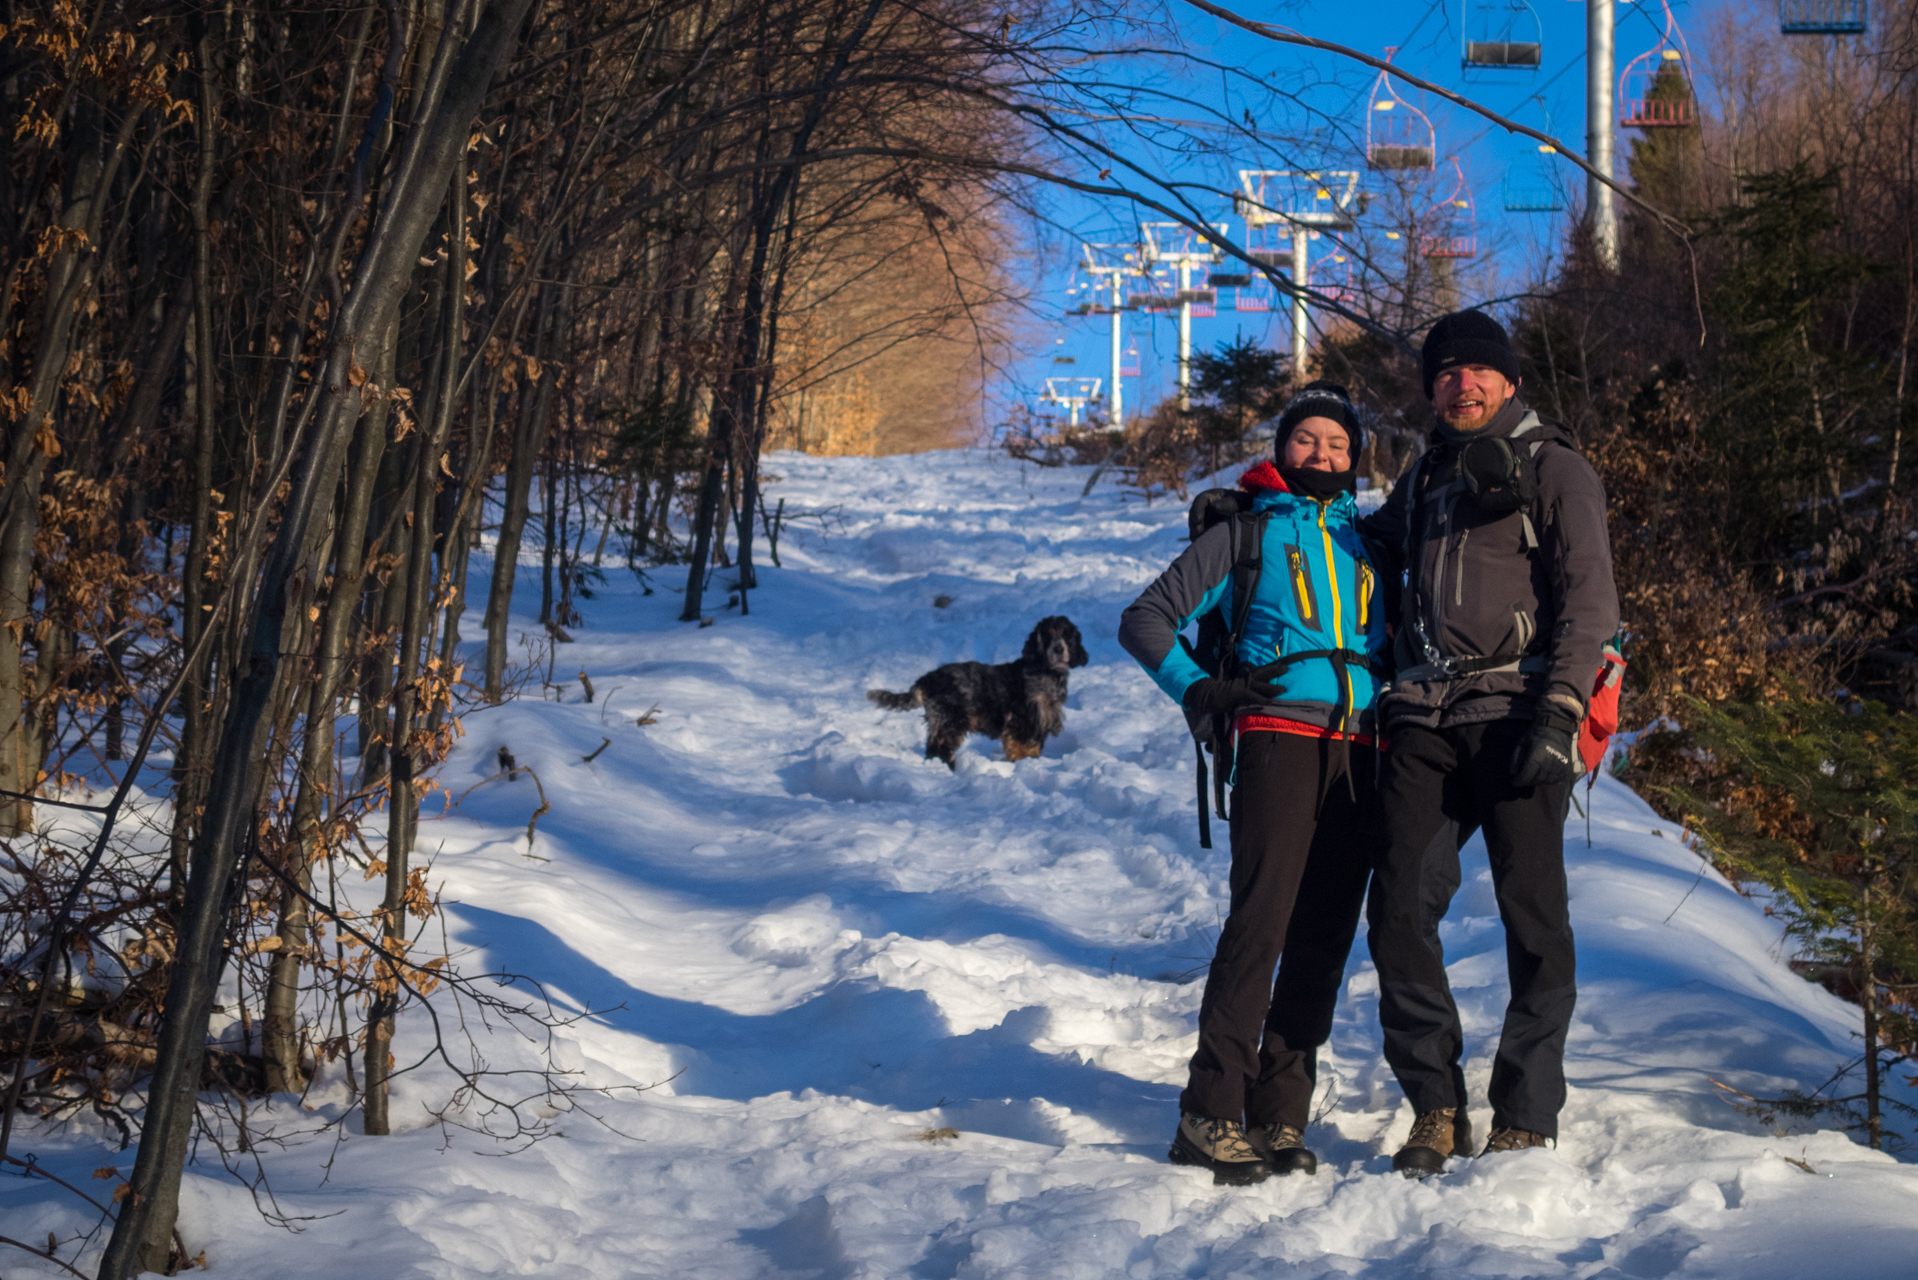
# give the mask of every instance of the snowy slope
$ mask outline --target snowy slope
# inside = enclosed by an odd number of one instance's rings
[[[561,1008],[594,1011],[561,1033],[557,1054],[589,1084],[656,1086],[588,1100],[541,1143],[516,1151],[429,1120],[450,1082],[430,1066],[401,1079],[395,1105],[410,1131],[384,1140],[331,1131],[260,1157],[297,1236],[262,1223],[251,1195],[210,1161],[189,1173],[181,1233],[214,1271],[233,1275],[866,1278],[1184,1276],[1911,1276],[1918,1229],[1918,1171],[1830,1132],[1768,1132],[1721,1100],[1711,1079],[1757,1095],[1819,1086],[1854,1049],[1852,1010],[1787,969],[1776,925],[1700,863],[1639,799],[1607,778],[1568,843],[1582,987],[1567,1059],[1573,1085],[1559,1147],[1500,1157],[1415,1185],[1387,1172],[1412,1117],[1378,1055],[1375,982],[1360,943],[1321,1084],[1320,1175],[1231,1190],[1164,1162],[1211,940],[1227,901],[1225,852],[1197,850],[1190,745],[1177,712],[1115,644],[1118,611],[1183,545],[1182,505],[1125,500],[1108,484],[1083,500],[1084,469],[1041,470],[982,451],[883,459],[774,458],[787,508],[826,513],[791,526],[746,618],[726,608],[706,630],[674,623],[683,573],[664,574],[649,597],[617,570],[556,662],[556,680],[587,670],[600,699],[527,700],[474,714],[444,780],[455,796],[491,773],[501,744],[538,772],[552,806],[527,857],[528,783],[489,785],[422,832],[463,967],[537,977]],[[862,696],[952,660],[1013,658],[1033,621],[1053,612],[1078,622],[1094,661],[1074,674],[1067,730],[1039,759],[1009,765],[974,738],[955,773],[920,759],[920,717],[877,711]],[[1468,1033],[1477,1126],[1504,994],[1502,939],[1480,845],[1444,932]],[[29,1241],[85,1228],[63,1191],[0,1179],[0,1233]],[[77,1133],[23,1139],[48,1167],[76,1181],[133,1154]],[[337,1074],[314,1090],[308,1116],[279,1103],[275,1119],[314,1130],[342,1113]],[[530,1063],[528,1045],[503,1031],[483,1040],[493,1063]],[[63,1274],[9,1250],[0,1276]],[[402,1033],[402,1055],[424,1043],[417,1013]]]

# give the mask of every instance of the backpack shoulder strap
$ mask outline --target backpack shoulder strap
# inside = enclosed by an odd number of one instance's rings
[[[1236,667],[1238,646],[1248,621],[1250,609],[1262,569],[1262,542],[1268,516],[1264,513],[1249,511],[1238,514],[1233,520],[1233,562],[1231,572],[1231,611],[1222,670]]]
[[[1529,440],[1527,444],[1527,455],[1536,469],[1537,459],[1543,447],[1548,443],[1555,443],[1576,453],[1578,449],[1572,441],[1566,438],[1562,429],[1556,429],[1550,434],[1543,434]],[[1541,548],[1535,525],[1529,512],[1521,512],[1524,545],[1528,554],[1538,552]],[[1542,501],[1542,497],[1534,496],[1534,506]],[[1556,425],[1538,423],[1534,425]]]
[[[1419,526],[1422,513],[1422,497],[1419,486],[1424,476],[1426,464],[1432,452],[1432,445],[1428,447],[1413,463],[1400,482],[1407,486],[1407,496],[1401,552],[1402,564],[1408,568],[1415,563],[1414,554],[1420,531]]]

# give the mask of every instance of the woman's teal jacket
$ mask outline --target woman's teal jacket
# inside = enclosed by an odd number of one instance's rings
[[[1264,517],[1259,575],[1237,652],[1243,670],[1292,655],[1337,650],[1371,658],[1373,666],[1351,657],[1340,667],[1330,656],[1305,658],[1286,667],[1278,679],[1284,690],[1279,699],[1242,710],[1347,732],[1370,732],[1381,678],[1377,666],[1389,660],[1377,579],[1355,527],[1359,509],[1349,492],[1324,503],[1289,491],[1275,468],[1267,461],[1247,472],[1239,486],[1254,494],[1254,512]],[[1214,607],[1232,617],[1232,521],[1206,531],[1123,613],[1118,639],[1176,702],[1206,673],[1178,641],[1179,634]]]

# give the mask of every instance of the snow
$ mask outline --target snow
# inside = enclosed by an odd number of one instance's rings
[[[455,1082],[431,1063],[396,1082],[396,1137],[359,1136],[336,1065],[298,1108],[281,1099],[249,1120],[311,1135],[256,1152],[295,1234],[269,1224],[206,1146],[186,1179],[180,1234],[214,1273],[239,1275],[879,1280],[1003,1277],[1910,1276],[1918,1170],[1832,1131],[1765,1127],[1726,1103],[1713,1081],[1759,1096],[1819,1087],[1855,1050],[1855,1010],[1789,971],[1776,923],[1702,864],[1674,829],[1608,776],[1567,831],[1582,988],[1567,1055],[1572,1087],[1558,1147],[1474,1161],[1418,1185],[1388,1172],[1412,1118],[1378,1052],[1375,975],[1357,946],[1309,1134],[1321,1172],[1237,1190],[1164,1162],[1211,944],[1227,901],[1227,855],[1196,848],[1191,747],[1177,712],[1115,643],[1118,612],[1183,546],[1184,504],[1124,497],[1108,483],[1082,498],[1086,468],[1040,469],[982,450],[879,459],[771,458],[792,521],[743,618],[716,574],[709,629],[676,623],[684,571],[656,574],[654,595],[613,569],[555,664],[558,692],[472,713],[442,780],[454,796],[491,774],[501,744],[536,771],[552,805],[529,852],[530,780],[489,785],[422,829],[449,941],[465,971],[525,974],[572,1020],[554,1034],[554,1059],[591,1087],[540,1142],[508,1145],[433,1119]],[[1066,730],[1039,759],[1010,764],[973,738],[953,771],[922,759],[922,718],[877,710],[863,698],[951,660],[1007,661],[1041,615],[1073,617],[1093,660],[1073,674]],[[1505,992],[1502,938],[1479,842],[1443,934],[1466,1029],[1477,1129]],[[30,1242],[75,1237],[92,1223],[58,1187],[12,1176],[0,1182],[0,1233]],[[130,1171],[132,1155],[84,1124],[15,1141],[77,1186],[103,1165]],[[531,1068],[537,1043],[468,1014],[490,1065]],[[417,1010],[402,1020],[401,1061],[420,1056],[429,1030]],[[65,1274],[7,1249],[0,1275]],[[525,574],[518,603],[537,601],[537,574]],[[599,695],[588,705],[573,674],[584,669]]]

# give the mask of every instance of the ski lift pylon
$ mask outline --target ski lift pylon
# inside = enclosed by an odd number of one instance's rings
[[[1409,102],[1398,95],[1392,85],[1389,70],[1381,70],[1367,97],[1366,154],[1368,166],[1376,170],[1430,170],[1436,165],[1436,145],[1435,132],[1428,117]],[[1387,62],[1397,49],[1387,49]]]
[[[1246,221],[1249,230],[1273,226],[1288,227],[1294,226],[1345,231],[1356,227],[1360,174],[1355,170],[1246,170],[1239,170],[1240,190],[1234,197],[1235,212]]]
[[[1448,195],[1425,212],[1420,239],[1420,253],[1428,259],[1469,259],[1477,256],[1475,207],[1457,157],[1448,157],[1455,180]]]
[[[1631,60],[1621,73],[1618,88],[1621,127],[1642,129],[1690,127],[1696,123],[1696,109],[1688,48],[1667,0],[1661,0],[1666,19],[1665,30],[1658,44]]]
[[[1786,35],[1852,35],[1865,33],[1868,28],[1867,0],[1779,0],[1780,32]]]
[[[1462,69],[1468,73],[1501,72],[1537,73],[1542,61],[1542,25],[1526,0],[1460,0],[1465,11],[1462,15]]]

